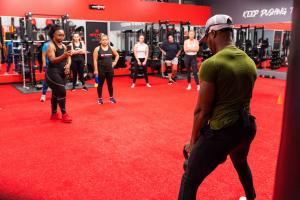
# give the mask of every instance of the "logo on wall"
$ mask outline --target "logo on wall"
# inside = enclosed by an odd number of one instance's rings
[[[91,33],[88,34],[88,35],[91,39],[93,41],[98,41],[100,36],[102,33],[98,28],[96,29],[95,30],[95,31]]]

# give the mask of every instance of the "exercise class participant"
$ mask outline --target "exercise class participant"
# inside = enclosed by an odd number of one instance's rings
[[[188,36],[189,34],[189,39],[185,40],[184,45],[184,50],[185,54],[184,59],[184,63],[187,70],[187,75],[188,85],[187,90],[191,90],[191,68],[192,70],[193,74],[197,87],[198,92],[200,88],[200,87],[198,75],[197,62],[196,57],[199,50],[199,43],[195,38],[195,32],[192,30],[190,30]]]
[[[64,31],[61,26],[57,25],[52,25],[52,26],[49,32],[49,36],[51,39],[47,51],[47,56],[49,60],[49,64],[46,75],[47,85],[52,89],[52,93],[51,104],[52,112],[51,119],[56,120],[61,119],[57,112],[57,104],[59,105],[62,115],[62,122],[71,123],[72,121],[71,117],[66,113],[66,99],[65,78],[66,74],[70,74],[70,69],[72,52],[67,50],[66,46],[62,43],[65,36]]]
[[[168,84],[170,85],[176,81],[175,78],[177,71],[178,62],[178,58],[181,52],[181,50],[180,46],[176,41],[175,43],[173,35],[168,35],[168,39],[165,43],[164,41],[162,45],[160,48],[165,59],[165,64],[167,65],[166,70],[169,71],[168,68],[172,67],[171,68],[171,73],[168,73],[168,77],[169,81]]]
[[[136,43],[134,47],[135,66],[135,71],[133,79],[133,84],[132,82],[131,88],[134,88],[135,86],[136,81],[139,69],[139,67],[143,67],[143,70],[146,83],[146,86],[150,88],[151,86],[149,83],[147,69],[147,62],[149,53],[149,49],[148,45],[144,43],[144,35],[140,35],[139,38],[139,42]]]
[[[85,84],[84,77],[84,66],[86,49],[85,45],[83,41],[81,41],[80,36],[78,33],[74,33],[72,39],[71,48],[73,51],[71,68],[73,75],[73,84],[72,91],[75,91],[77,80],[77,75],[79,75],[79,79],[82,83],[83,87],[81,88],[85,91],[88,91],[88,89]]]
[[[48,41],[44,43],[41,50],[42,52],[42,65],[45,72],[45,76],[46,75],[49,63],[49,61],[46,54],[47,54],[47,50],[49,45],[49,41]],[[42,94],[40,100],[41,102],[45,102],[46,100],[46,93],[48,89],[48,85],[46,79],[46,77],[44,81],[43,80]]]
[[[6,59],[7,66],[6,71],[4,75],[8,75],[11,67],[11,64],[13,64],[13,55],[14,57],[13,42],[11,41],[6,41],[5,44],[6,47],[5,48],[4,54]]]
[[[99,81],[97,89],[98,95],[98,104],[103,104],[102,93],[105,80],[107,81],[107,84],[110,97],[110,102],[114,104],[116,103],[116,101],[113,96],[113,84],[114,68],[117,63],[119,59],[119,55],[117,51],[112,47],[109,46],[109,39],[107,35],[103,34],[100,38],[100,46],[96,47],[93,53],[94,69],[94,74],[99,77]],[[113,61],[112,57],[115,57],[114,61]]]
[[[206,34],[203,39],[207,42],[209,47],[215,55],[203,62],[199,75],[201,83],[201,87],[194,113],[194,121],[190,144],[190,154],[187,168],[182,178],[178,200],[196,200],[197,189],[203,181],[217,166],[225,161],[229,154],[247,196],[239,199],[255,200],[256,196],[251,173],[247,160],[248,153],[253,139],[256,133],[256,127],[255,118],[250,113],[250,105],[254,84],[257,77],[256,69],[256,65],[248,55],[234,45],[233,38],[233,29],[232,18],[226,15],[215,15],[208,20],[206,24]]]

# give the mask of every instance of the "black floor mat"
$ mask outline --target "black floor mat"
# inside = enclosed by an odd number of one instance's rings
[[[37,87],[29,86],[31,85],[25,85],[28,87],[24,88],[23,85],[24,84],[13,84],[14,87],[19,91],[24,94],[39,93],[43,92],[42,91],[41,89],[42,85],[40,84],[37,85]],[[66,89],[69,90],[72,88],[72,83],[67,83],[66,85]],[[94,86],[95,85],[91,84],[86,83],[86,86],[89,88],[93,88]],[[81,89],[82,87],[82,86],[80,83],[79,86],[76,86],[76,89]],[[51,91],[50,87],[49,89],[48,87],[48,91]]]

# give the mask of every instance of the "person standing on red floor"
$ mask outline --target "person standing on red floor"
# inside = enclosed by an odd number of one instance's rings
[[[57,25],[53,25],[49,32],[49,36],[51,39],[47,51],[47,56],[49,60],[49,65],[46,74],[46,79],[48,86],[52,89],[51,106],[51,110],[52,114],[51,116],[51,120],[61,120],[66,123],[71,123],[72,121],[71,117],[67,114],[66,109],[66,97],[65,80],[66,74],[70,74],[70,69],[72,52],[67,50],[66,46],[62,43],[65,37],[65,33],[61,26]],[[57,110],[57,105],[59,105],[62,114],[62,118],[58,115]]]
[[[196,200],[197,189],[207,176],[220,164],[224,162],[229,155],[237,172],[245,192],[246,196],[239,199],[254,200],[256,197],[251,171],[247,161],[248,152],[256,133],[256,125],[255,118],[250,113],[250,103],[255,82],[257,77],[256,66],[252,59],[244,52],[235,46],[233,40],[233,25],[232,18],[226,15],[215,15],[208,20],[206,24],[206,33],[204,39],[211,50],[215,55],[203,62],[201,68],[199,75],[200,79],[200,89],[197,102],[194,113],[194,122],[189,146],[190,152],[187,167],[182,178],[178,200]]]

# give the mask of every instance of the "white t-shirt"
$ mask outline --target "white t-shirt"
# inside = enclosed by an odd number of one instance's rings
[[[198,46],[198,43],[196,39],[192,40],[192,41],[190,39],[186,40],[187,43],[187,47],[190,48],[195,48],[196,46],[197,44]],[[196,52],[187,52],[184,54],[191,55],[195,55],[198,53]]]
[[[136,45],[136,50],[137,58],[145,58],[146,56],[146,54],[148,46],[147,44],[143,43],[142,44],[138,42]]]

